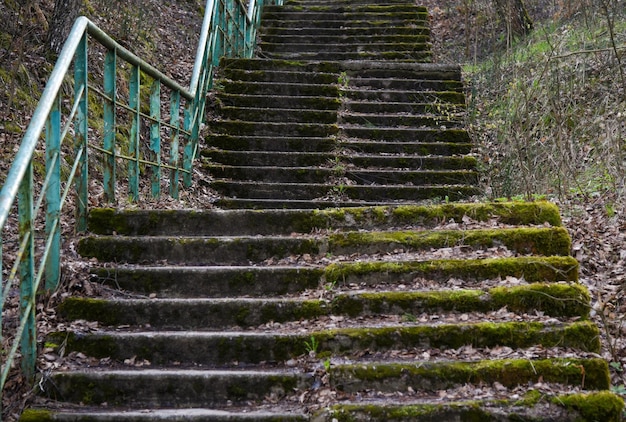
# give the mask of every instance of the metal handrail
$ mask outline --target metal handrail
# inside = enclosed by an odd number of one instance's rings
[[[189,88],[184,87],[115,41],[86,17],[79,17],[74,24],[45,87],[0,193],[0,340],[2,336],[1,315],[9,295],[19,279],[20,295],[20,321],[8,354],[3,355],[0,377],[0,396],[19,349],[21,356],[21,370],[27,379],[34,379],[37,346],[35,326],[36,296],[41,281],[45,279],[45,288],[49,291],[56,289],[60,276],[60,233],[61,211],[72,186],[75,185],[77,209],[76,231],[85,231],[87,223],[89,174],[88,167],[89,149],[103,155],[102,183],[106,200],[112,201],[115,197],[116,169],[118,159],[128,163],[129,196],[135,200],[139,199],[139,179],[141,167],[151,167],[151,196],[159,196],[161,192],[161,169],[169,170],[169,195],[178,197],[180,177],[184,186],[191,185],[201,123],[204,118],[205,100],[213,82],[213,74],[221,56],[252,57],[263,4],[281,5],[283,0],[251,0],[247,7],[239,0],[207,0],[193,71]],[[2,241],[12,211],[17,206],[19,248],[7,279],[2,279],[3,262]],[[103,89],[92,85],[88,68],[89,40],[94,40],[106,49],[103,67]],[[35,201],[33,170],[35,150],[45,140],[46,172],[39,196]],[[130,127],[128,154],[119,153],[116,137],[119,133],[118,114],[126,113]],[[118,59],[130,67],[128,101],[124,104],[118,97]],[[35,246],[36,221],[45,201],[45,237],[42,251],[37,253]],[[102,113],[98,118],[99,125],[90,125],[90,94],[102,100]],[[161,117],[162,88],[170,92],[169,119]],[[169,135],[169,161],[161,163],[162,131]],[[60,167],[63,158],[73,164],[66,180],[62,182]],[[68,80],[73,61],[73,97],[64,93],[63,86]],[[73,141],[73,153],[67,155],[61,145],[69,134]],[[151,79],[149,96],[142,88],[142,77]],[[102,136],[102,146],[93,143],[94,133]],[[148,135],[142,133],[141,122],[147,122]],[[140,146],[147,150],[148,157],[141,157]],[[149,107],[143,107],[142,99],[149,97]],[[63,115],[69,101],[71,110]]]

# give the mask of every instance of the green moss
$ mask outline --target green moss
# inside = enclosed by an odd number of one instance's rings
[[[96,208],[91,210],[90,211],[88,221],[88,230],[93,233],[98,234],[111,234],[115,232],[119,234],[126,234],[130,232],[130,229],[127,218],[122,214],[118,213],[115,209],[109,208]]]
[[[397,275],[406,275],[410,277],[421,276],[443,281],[453,277],[471,280],[492,279],[510,276],[524,279],[528,282],[578,281],[578,263],[573,257],[516,257],[514,258],[504,258],[469,260],[436,260],[420,262],[404,262],[400,263],[386,262],[369,262],[338,264],[333,264],[325,268],[325,280],[331,283],[364,278],[370,276],[375,279],[379,279],[384,276]]]
[[[406,364],[345,365],[334,366],[331,370],[331,378],[337,386],[346,386],[345,382],[354,383],[356,379],[362,382],[359,388],[384,388],[383,385],[393,388],[393,380],[402,379],[402,383],[412,385],[416,388],[443,389],[460,384],[470,383],[474,384],[498,382],[507,387],[512,387],[541,379],[545,382],[552,382],[578,386],[589,389],[607,389],[609,385],[608,365],[604,359],[549,359],[543,360],[505,359],[473,362],[421,362],[420,365]]]
[[[31,409],[27,409],[22,412],[18,422],[46,422],[54,420],[52,412],[45,410]]]
[[[574,394],[566,396],[562,396],[552,399],[553,403],[575,410],[581,414],[581,421],[598,422],[617,422],[622,420],[621,416],[624,406],[624,402],[622,398],[608,391],[601,391],[587,394]]]
[[[587,289],[583,286],[575,284],[561,284],[539,283],[532,285],[526,285],[511,287],[496,287],[487,291],[466,289],[438,291],[400,292],[384,292],[353,294],[342,294],[335,297],[332,303],[333,312],[353,316],[365,314],[411,314],[430,311],[484,312],[497,310],[507,306],[509,310],[522,313],[526,312],[541,311],[548,315],[569,317],[578,316],[584,318],[588,317],[590,299]]]
[[[588,321],[561,325],[548,325],[538,322],[516,322],[498,323],[485,322],[473,324],[454,324],[406,326],[400,327],[346,328],[322,331],[313,333],[325,350],[332,350],[334,354],[366,349],[377,350],[386,350],[390,348],[405,348],[418,346],[444,348],[458,348],[468,344],[474,347],[485,347],[506,346],[514,348],[525,348],[539,343],[546,347],[569,347],[596,353],[600,350],[598,327]]]
[[[331,251],[347,252],[358,248],[361,252],[370,251],[382,251],[400,246],[416,250],[464,245],[475,247],[491,247],[501,244],[519,253],[529,253],[546,256],[557,255],[567,256],[570,251],[571,240],[566,229],[559,227],[553,228],[523,228],[501,229],[453,230],[429,231],[362,232],[351,232],[334,234],[329,237],[329,247]]]

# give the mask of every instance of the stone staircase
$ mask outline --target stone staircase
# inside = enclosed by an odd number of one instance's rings
[[[202,152],[204,167],[214,178],[210,185],[224,195],[214,210],[91,210],[88,235],[80,240],[77,252],[96,263],[93,279],[112,288],[110,298],[67,297],[57,311],[65,327],[45,339],[44,354],[66,356],[62,368],[46,374],[40,383],[43,394],[22,417],[23,421],[537,421],[621,421],[622,400],[611,393],[607,361],[600,358],[600,332],[589,319],[589,292],[577,282],[578,264],[569,254],[571,241],[554,205],[547,203],[504,203],[450,202],[478,195],[476,163],[463,122],[464,99],[459,67],[429,64],[427,11],[405,2],[294,0],[281,7],[267,7],[258,58],[249,60],[222,60],[208,150]]]

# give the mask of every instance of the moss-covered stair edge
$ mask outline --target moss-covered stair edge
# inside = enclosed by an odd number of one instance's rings
[[[579,264],[572,256],[558,256],[554,257],[526,257],[496,258],[465,260],[438,260],[411,262],[365,262],[332,264],[325,269],[325,280],[330,283],[353,282],[357,279],[373,275],[378,279],[383,274],[406,274],[412,277],[421,276],[443,281],[453,277],[468,280],[496,279],[500,277],[516,277],[532,283],[546,281],[577,281]]]
[[[347,315],[351,317],[374,315],[410,315],[426,312],[490,312],[506,307],[509,311],[523,313],[538,311],[554,317],[588,317],[590,297],[586,287],[578,284],[552,283],[536,283],[536,284],[506,287],[495,287],[485,291],[464,289],[440,291],[403,291],[337,294],[330,300],[285,300],[279,303],[262,299],[241,301],[234,300],[229,303],[212,301],[184,302],[145,300],[110,300],[75,297],[66,298],[58,307],[59,314],[67,320],[81,319],[99,322],[104,325],[135,324],[150,324],[157,327],[164,315],[172,319],[172,315],[165,315],[171,309],[175,316],[181,312],[174,306],[187,306],[187,316],[210,314],[216,312],[233,314],[221,316],[219,320],[231,321],[241,326],[259,325],[273,321],[278,322],[314,318],[329,315]]]
[[[317,422],[333,420],[340,422],[352,422],[365,420],[372,421],[410,421],[417,420],[434,421],[444,417],[458,416],[463,420],[472,420],[484,422],[497,421],[502,421],[502,410],[512,417],[508,420],[535,422],[544,421],[538,414],[546,415],[545,421],[551,421],[551,413],[545,406],[566,410],[568,414],[564,416],[559,412],[564,421],[587,422],[621,422],[624,405],[622,398],[608,391],[559,395],[550,396],[535,390],[530,390],[522,399],[512,400],[470,401],[440,404],[416,404],[394,405],[366,404],[339,404],[323,410],[313,416],[312,421]],[[538,406],[542,406],[539,410],[531,411]]]
[[[388,206],[314,210],[307,212],[280,212],[277,216],[282,225],[286,223],[294,231],[307,234],[316,228],[336,229],[357,224],[362,227],[384,224],[390,226],[414,225],[432,227],[451,220],[462,222],[464,215],[476,221],[486,221],[494,219],[503,224],[518,225],[540,225],[545,223],[555,226],[561,226],[560,214],[556,205],[548,202],[531,202],[527,203],[512,202],[508,203],[470,203],[446,204],[427,206]],[[88,226],[89,231],[95,234],[111,234],[140,235],[153,234],[155,229],[172,226],[184,214],[184,220],[203,218],[208,220],[212,218],[212,211],[144,210],[129,210],[119,211],[109,208],[98,208],[90,211]]]
[[[540,380],[544,382],[575,386],[589,390],[606,390],[610,388],[610,378],[607,360],[599,358],[556,358],[539,360],[519,359],[509,359],[477,361],[390,363],[382,362],[352,365],[337,365],[330,369],[331,386],[347,392],[353,392],[363,389],[374,389],[380,391],[397,391],[402,386],[410,385],[416,390],[437,390],[451,388],[456,385],[469,383],[473,384],[498,382],[506,387],[513,387]]]
[[[312,341],[319,356],[343,356],[360,350],[383,351],[398,349],[412,349],[416,347],[437,348],[458,348],[468,345],[478,348],[492,348],[498,346],[517,348],[530,347],[538,343],[546,347],[562,347],[597,353],[601,350],[598,329],[592,322],[578,322],[569,324],[547,325],[540,323],[519,323],[515,322],[495,323],[484,322],[473,324],[451,324],[447,325],[368,328],[346,328],[326,330],[304,334],[284,334],[237,337],[212,336],[188,338],[187,343],[190,349],[206,349],[204,357],[207,361],[225,363],[236,361],[252,363],[269,360],[286,360],[307,353]],[[105,333],[85,335],[66,332],[58,332],[47,336],[46,346],[56,348],[62,344],[66,351],[78,351],[97,358],[111,357],[120,361],[134,356],[157,363],[173,362],[180,359],[180,350],[172,347],[171,336],[156,336],[139,334],[121,337]]]

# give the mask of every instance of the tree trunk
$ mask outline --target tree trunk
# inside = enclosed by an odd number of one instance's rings
[[[75,20],[80,14],[83,4],[83,0],[55,0],[55,5],[47,36],[47,44],[50,51],[58,54],[60,51],[70,31]]]
[[[514,36],[524,36],[530,33],[533,28],[533,23],[522,0],[495,0],[497,10],[503,20],[507,23],[507,26]]]

